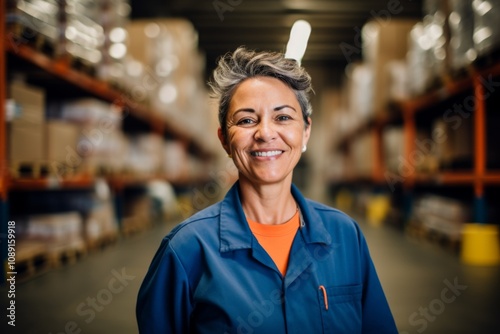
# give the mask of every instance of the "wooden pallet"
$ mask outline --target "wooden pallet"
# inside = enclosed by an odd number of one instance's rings
[[[112,166],[103,165],[99,164],[86,164],[85,162],[81,165],[80,170],[88,175],[100,176],[105,177],[121,177],[130,175],[134,174],[128,170],[124,168]]]
[[[444,233],[440,231],[429,229],[427,232],[426,238],[430,243],[441,247],[449,250],[454,253],[458,253],[460,249],[460,244],[461,240],[459,238],[453,237]]]
[[[21,280],[28,279],[41,274],[48,270],[48,259],[47,255],[46,244],[42,242],[27,240],[18,243],[16,249],[16,262],[15,266],[17,275]]]
[[[86,242],[88,251],[92,251],[104,249],[105,248],[116,243],[118,239],[118,232],[110,232],[100,236],[97,238],[92,239],[88,239]]]
[[[122,220],[122,224],[121,231],[124,236],[129,236],[137,234],[142,232],[150,228],[151,227],[151,223],[147,218],[139,217],[127,217]]]
[[[87,254],[87,248],[85,242],[81,239],[76,239],[70,242],[62,244],[49,245],[47,250],[48,256],[49,264],[51,268],[57,268],[65,264],[71,264],[76,262],[80,258],[81,258]]]
[[[77,175],[82,174],[82,172],[80,168],[76,167],[71,167],[63,163],[59,163],[55,164],[50,164],[50,169],[51,175],[59,177],[72,177]]]
[[[39,161],[37,162],[12,162],[10,171],[12,178],[36,178],[45,177],[54,174],[49,163],[47,162]]]
[[[419,224],[414,222],[409,222],[406,228],[406,234],[410,237],[422,242],[426,242],[449,250],[454,253],[458,253],[460,249],[461,244],[461,240],[460,238],[449,235],[437,230],[427,228],[423,224]]]
[[[56,165],[47,161],[29,162],[18,161],[11,163],[10,173],[13,178],[38,178],[52,176],[73,176],[77,175],[81,173],[80,169],[70,167],[64,164],[60,164]]]
[[[405,232],[407,236],[417,239],[421,240],[423,239],[425,234],[422,225],[417,223],[413,221],[409,221],[411,222],[408,222],[405,228]]]

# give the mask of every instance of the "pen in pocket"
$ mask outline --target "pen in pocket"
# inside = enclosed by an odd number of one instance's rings
[[[328,309],[328,298],[326,290],[324,286],[320,284],[319,289],[322,291],[324,300],[325,308],[327,311]]]

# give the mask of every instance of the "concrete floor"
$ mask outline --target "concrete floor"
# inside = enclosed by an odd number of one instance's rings
[[[420,333],[452,334],[465,333],[500,333],[500,267],[475,267],[462,265],[457,257],[435,246],[410,240],[391,228],[375,228],[369,225],[361,224],[369,244],[372,255],[401,334]],[[118,333],[122,334],[137,333],[134,310],[137,292],[150,261],[162,238],[172,226],[163,225],[138,235],[120,240],[117,244],[102,251],[91,253],[77,263],[52,271],[16,286],[16,330],[6,324],[6,317],[2,316],[1,333],[32,333],[55,334],[84,333],[101,334]],[[2,312],[6,312],[6,286],[1,286]]]

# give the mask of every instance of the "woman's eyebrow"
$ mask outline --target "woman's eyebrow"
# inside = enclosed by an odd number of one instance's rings
[[[233,115],[235,115],[240,112],[244,112],[255,113],[255,110],[252,108],[240,108],[235,111]],[[286,105],[281,105],[274,108],[273,111],[279,111],[286,108],[289,108],[296,112],[296,110],[294,107],[284,104]]]
[[[234,113],[233,115],[235,115],[240,112],[247,112],[254,113],[255,111],[254,109],[250,108],[239,108],[241,109],[237,109]]]
[[[293,107],[289,105],[282,105],[277,107],[276,108],[275,106],[274,111],[279,111],[285,108],[289,108],[296,112],[296,109]]]

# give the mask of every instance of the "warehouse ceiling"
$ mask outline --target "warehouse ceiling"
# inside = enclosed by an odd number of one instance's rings
[[[303,61],[304,65],[314,63],[326,68],[343,67],[349,62],[361,58],[359,30],[368,19],[390,20],[395,17],[405,17],[420,18],[422,14],[422,0],[271,0],[131,0],[133,18],[185,17],[193,23],[199,34],[199,46],[207,56],[207,74],[213,68],[217,57],[242,45],[259,50],[269,50],[284,51],[287,43],[293,22],[299,19],[305,19],[312,25],[312,31]]]

